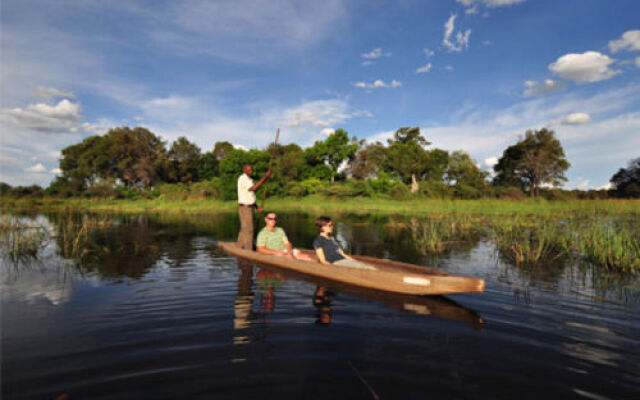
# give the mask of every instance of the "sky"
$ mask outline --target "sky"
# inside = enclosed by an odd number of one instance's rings
[[[484,170],[490,170],[507,146],[515,144],[526,131],[545,127],[555,130],[571,165],[564,188],[605,188],[612,175],[640,153],[640,2],[636,0],[425,0],[369,1],[347,0],[301,1],[275,0],[264,1],[150,0],[110,2],[97,0],[3,0],[1,6],[0,181],[15,185],[47,185],[59,173],[60,149],[117,126],[145,126],[168,143],[184,135],[204,151],[212,150],[215,142],[225,140],[245,148],[264,148],[273,140],[277,127],[281,129],[280,143],[296,143],[306,148],[340,127],[359,139],[387,141],[399,127],[418,125],[431,146],[451,151],[464,149]]]

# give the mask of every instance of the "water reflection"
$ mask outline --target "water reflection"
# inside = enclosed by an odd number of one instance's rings
[[[316,307],[316,324],[326,325],[330,324],[332,320],[332,316],[331,303],[335,294],[329,290],[326,286],[317,286],[317,287],[314,293],[313,302],[314,307]]]

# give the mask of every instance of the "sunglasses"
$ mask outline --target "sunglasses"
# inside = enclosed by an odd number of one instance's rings
[[[277,217],[266,217],[267,220],[277,220]]]

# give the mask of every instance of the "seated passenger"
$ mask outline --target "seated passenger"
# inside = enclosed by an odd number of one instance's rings
[[[329,217],[320,217],[316,219],[315,225],[318,230],[319,234],[313,242],[313,246],[320,262],[324,264],[331,264],[346,267],[370,270],[375,270],[376,268],[368,264],[356,260],[345,253],[331,234],[333,231],[333,223]]]
[[[257,251],[262,254],[281,256],[290,258],[294,258],[299,260],[312,261],[310,257],[293,248],[292,244],[288,239],[283,229],[279,227],[276,227],[277,217],[276,212],[267,212],[265,218],[265,223],[266,225],[259,233],[256,241]]]

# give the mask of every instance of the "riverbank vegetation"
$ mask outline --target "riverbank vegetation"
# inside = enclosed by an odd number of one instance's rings
[[[256,175],[262,175],[273,161],[273,175],[257,195],[261,198],[263,190],[268,190],[269,196],[286,197],[297,199],[316,196],[341,199],[360,198],[404,200],[431,199],[508,199],[521,200],[527,197],[542,197],[549,200],[620,198],[640,197],[640,158],[634,160],[611,177],[611,188],[595,190],[563,190],[558,187],[566,180],[565,173],[570,166],[560,142],[552,130],[527,131],[519,141],[505,149],[491,171],[483,170],[468,153],[461,151],[447,151],[431,146],[416,127],[401,127],[387,143],[359,140],[340,129],[305,149],[294,143],[246,150],[225,141],[214,143],[212,151],[204,152],[184,136],[173,142],[168,150],[163,140],[145,128],[112,128],[107,134],[92,136],[61,150],[60,175],[45,189],[38,186],[12,186],[0,182],[0,195],[3,201],[12,199],[69,198],[134,200],[149,199],[172,201],[183,200],[231,200],[236,198],[236,183],[245,163],[253,164]]]

